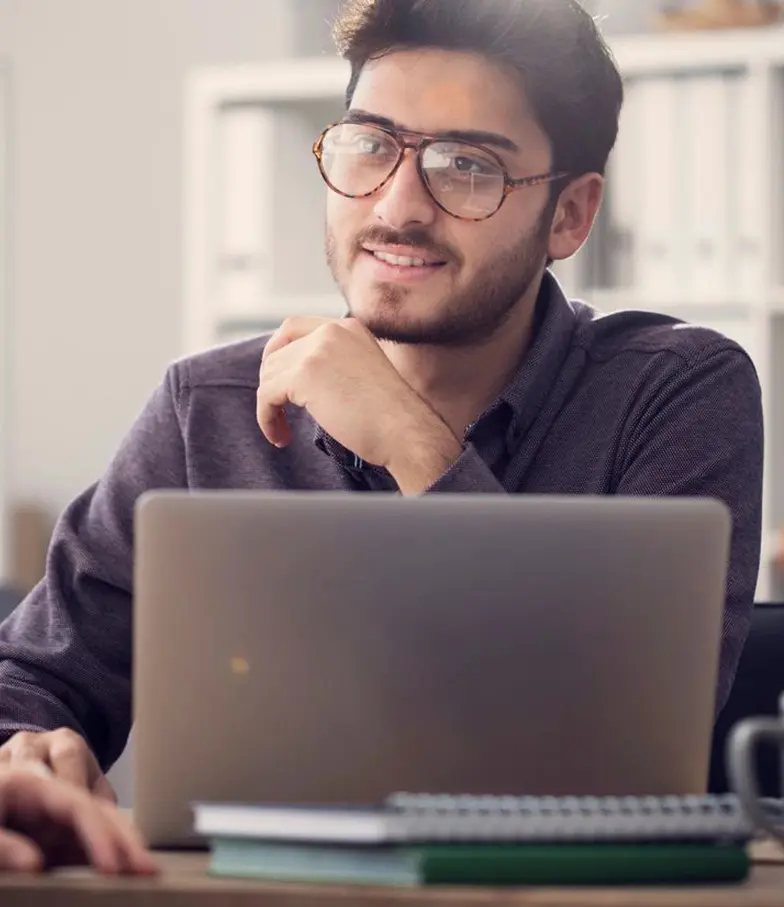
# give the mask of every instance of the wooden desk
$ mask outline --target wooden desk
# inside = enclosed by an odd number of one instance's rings
[[[543,907],[714,907],[784,907],[784,852],[770,844],[754,850],[755,866],[751,880],[747,884],[711,888],[647,889],[614,888],[532,889],[384,889],[359,887],[280,885],[210,878],[205,873],[207,856],[203,854],[160,854],[164,870],[162,877],[155,880],[103,879],[83,870],[68,870],[47,875],[26,877],[0,874],[0,906],[5,907],[420,907],[527,907],[534,904]]]

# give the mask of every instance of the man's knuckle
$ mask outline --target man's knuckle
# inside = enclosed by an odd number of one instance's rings
[[[51,733],[50,748],[57,751],[60,754],[71,754],[83,752],[86,748],[85,742],[81,736],[71,729],[67,728],[61,728]]]
[[[341,341],[345,339],[345,332],[339,325],[334,322],[328,322],[320,327],[317,332],[318,340],[312,351],[314,355],[322,355],[327,352],[332,351]]]
[[[339,338],[343,329],[341,327],[336,321],[328,321],[320,327],[319,332],[325,337],[332,340]]]
[[[301,320],[301,316],[287,316],[281,323],[278,329],[273,336],[273,338],[284,337],[296,332],[297,329]]]
[[[8,750],[9,752],[13,752],[29,748],[35,744],[41,735],[38,733],[27,731],[19,731],[9,739],[3,748]]]

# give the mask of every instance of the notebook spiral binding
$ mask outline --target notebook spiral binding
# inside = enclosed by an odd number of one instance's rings
[[[409,841],[433,839],[445,840],[530,841],[601,841],[749,841],[754,835],[754,828],[734,795],[713,796],[619,797],[534,797],[416,794],[400,792],[385,801],[397,835]],[[766,801],[766,808],[774,819],[784,819],[784,802]]]

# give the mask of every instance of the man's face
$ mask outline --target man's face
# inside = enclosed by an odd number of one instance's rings
[[[347,198],[328,190],[327,215],[327,255],[332,272],[347,301],[351,313],[383,341],[467,347],[487,340],[503,327],[541,271],[546,260],[551,216],[549,184],[514,190],[494,216],[478,222],[457,219],[439,208],[424,186],[416,167],[415,153],[409,150],[393,178],[378,192],[366,198]],[[349,113],[354,120],[366,114],[394,125],[398,130],[435,135],[457,131],[503,136],[507,143],[483,143],[499,155],[512,179],[542,174],[551,171],[551,145],[527,108],[525,97],[517,78],[478,55],[437,49],[399,50],[367,64],[360,76]],[[410,266],[411,259],[428,263]]]

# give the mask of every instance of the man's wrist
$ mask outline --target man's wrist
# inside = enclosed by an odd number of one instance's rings
[[[386,467],[403,494],[414,495],[424,492],[446,473],[462,454],[462,445],[443,420],[431,411],[411,419],[407,419],[395,437],[395,448]]]

